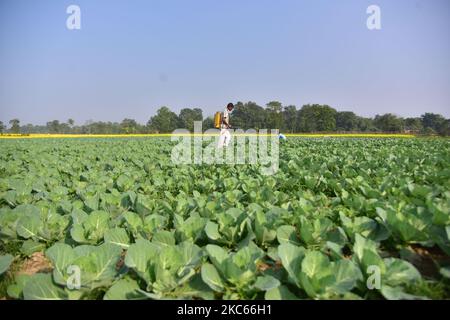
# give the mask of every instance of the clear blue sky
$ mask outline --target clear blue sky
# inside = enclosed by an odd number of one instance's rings
[[[403,116],[418,116],[425,112],[436,112],[450,118],[450,0],[340,0],[154,0],[142,1],[70,0],[0,0],[0,120],[6,122],[16,117],[23,123],[44,124],[47,120],[73,118],[79,124],[87,120],[121,121],[125,116],[145,123],[160,106],[166,105],[177,112],[184,107],[201,107],[208,115],[221,108],[229,101],[254,101],[262,105],[272,100],[299,107],[307,103],[328,104],[340,110],[350,110],[365,116],[391,112]],[[369,31],[366,26],[366,9],[371,3],[381,6],[382,31]],[[81,7],[81,30],[71,31],[66,28],[66,9],[72,3]]]

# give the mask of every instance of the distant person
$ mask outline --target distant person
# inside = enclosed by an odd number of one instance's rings
[[[222,116],[222,121],[220,129],[221,129],[220,134],[218,146],[218,148],[228,147],[229,144],[231,140],[231,135],[229,129],[231,128],[230,121],[230,116],[235,106],[231,103],[229,103],[225,109]]]

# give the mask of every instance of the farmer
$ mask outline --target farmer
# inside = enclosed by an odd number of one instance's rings
[[[234,109],[234,105],[230,102],[225,109],[223,113],[222,121],[220,129],[221,129],[220,134],[219,140],[218,147],[219,148],[227,147],[229,144],[231,140],[231,135],[229,131],[231,127],[230,122],[230,115]]]

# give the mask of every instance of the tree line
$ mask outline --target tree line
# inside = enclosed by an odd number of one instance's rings
[[[337,132],[361,132],[410,133],[432,135],[450,135],[450,120],[439,114],[425,113],[419,117],[403,118],[390,113],[376,116],[372,118],[361,117],[350,111],[339,111],[327,105],[311,104],[304,105],[299,109],[293,105],[283,106],[279,101],[271,101],[264,106],[260,106],[254,102],[237,102],[231,120],[232,128],[249,129],[280,129],[281,132],[290,133]],[[20,133],[24,134],[35,133],[84,134],[123,134],[146,133],[169,133],[179,128],[185,128],[192,132],[194,128],[194,121],[202,121],[204,130],[214,127],[213,117],[204,117],[201,108],[184,108],[177,114],[166,107],[161,107],[144,125],[133,119],[125,119],[119,122],[88,121],[81,125],[76,125],[74,119],[68,119],[65,123],[58,120],[49,121],[45,125],[21,124],[19,119],[13,119],[8,122],[9,127],[0,120],[0,133]],[[217,111],[222,111],[222,107]]]

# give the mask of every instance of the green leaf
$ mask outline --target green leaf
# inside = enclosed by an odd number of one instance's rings
[[[113,228],[115,229],[110,229],[105,232],[104,237],[105,242],[108,243],[120,246],[121,248],[125,249],[129,247],[129,238],[127,233],[125,229],[121,228]]]
[[[266,276],[261,276],[257,278],[255,283],[254,286],[259,289],[263,291],[266,291],[280,286],[280,281],[274,277],[269,275],[264,275]]]
[[[280,258],[283,266],[286,270],[293,282],[299,285],[299,277],[301,269],[301,263],[305,253],[305,250],[301,247],[299,247],[289,243],[283,243],[278,248],[278,255]]]
[[[71,228],[70,233],[70,234],[72,238],[75,242],[82,243],[86,243],[87,241],[84,234],[84,230],[82,226],[80,225],[75,225]]]
[[[383,285],[381,289],[381,292],[384,297],[389,300],[428,300],[428,298],[420,296],[418,296],[406,293],[402,287],[392,287],[387,285]]]
[[[150,261],[153,257],[155,259],[159,254],[159,248],[154,244],[147,240],[142,239],[138,239],[134,244],[130,245],[125,258],[125,265],[130,268],[132,268],[148,283],[150,283],[152,279],[150,274],[147,272],[150,267]]]
[[[82,290],[66,290],[68,296],[68,300],[82,300],[85,296],[86,292]]]
[[[222,247],[215,245],[207,245],[206,247],[206,251],[211,261],[214,265],[219,271],[224,272],[222,264],[227,259],[228,255],[228,254]]]
[[[20,250],[23,255],[29,256],[36,252],[39,252],[44,250],[45,249],[45,245],[44,243],[40,243],[32,240],[27,240],[25,241],[24,241]]]
[[[90,213],[88,217],[83,224],[84,228],[89,231],[92,232],[103,235],[104,233],[108,228],[109,215],[107,212],[103,211],[94,211]]]
[[[203,252],[201,248],[194,244],[188,241],[185,241],[177,246],[183,258],[183,263],[184,267],[194,267],[199,263],[202,256],[203,256]]]
[[[342,253],[342,246],[338,244],[333,242],[327,241],[325,245],[325,247],[330,255],[331,258],[338,259],[344,259],[344,255]]]
[[[92,289],[102,286],[107,286],[111,284],[117,275],[116,266],[121,256],[122,249],[115,245],[106,243],[96,247],[95,246],[87,256],[80,256],[73,261],[73,265],[79,267],[81,271],[81,287]]]
[[[139,194],[134,201],[135,203],[135,207],[136,211],[139,215],[144,216],[151,214],[151,202],[143,196]],[[132,200],[131,203],[133,202]]]
[[[332,286],[336,281],[332,265],[328,259],[325,255],[318,251],[310,251],[306,253],[301,265],[302,271],[300,275],[300,278],[302,286],[310,297],[314,297],[321,292],[324,292],[327,288]]]
[[[77,256],[73,250],[69,245],[61,243],[57,243],[51,247],[46,251],[46,256],[51,260],[54,267],[53,273],[54,281],[59,284],[63,285],[67,285],[67,269],[73,262],[77,257]]]
[[[386,269],[385,264],[383,260],[378,253],[371,250],[363,250],[363,258],[361,262],[361,264],[363,272],[367,272],[368,268],[372,266],[377,266],[380,268],[381,274],[384,274]]]
[[[450,278],[450,267],[444,267],[440,268],[440,274],[446,278]]]
[[[139,291],[140,289],[138,284],[135,280],[129,279],[121,279],[108,289],[103,298],[105,300],[142,300],[148,298]]]
[[[89,211],[93,211],[91,213],[99,209],[99,198],[97,194],[96,196],[90,197],[87,198],[84,202],[85,205],[87,210]]]
[[[214,300],[214,291],[201,279],[201,274],[197,274],[193,277],[181,287],[176,289],[174,292],[174,294],[177,298],[184,299],[200,298],[206,300]]]
[[[95,275],[94,280],[101,280],[107,278],[113,277],[116,273],[116,265],[121,256],[122,250],[116,246],[108,244],[104,244],[99,246],[96,251],[90,254],[96,258],[94,259],[95,265]]]
[[[147,240],[142,239],[138,239],[135,244],[130,245],[125,259],[125,263],[128,267],[133,268],[140,272],[145,272],[147,269],[149,260],[156,255],[158,255],[159,251],[157,247],[154,244]]]
[[[355,242],[353,250],[361,266],[364,273],[365,273],[369,266],[378,266],[380,269],[382,274],[386,271],[385,264],[383,260],[378,253],[376,243],[370,240],[365,238],[358,234],[355,234]]]
[[[389,233],[387,229],[376,221],[370,218],[366,217],[356,217],[352,220],[348,218],[341,212],[340,217],[344,228],[349,236],[352,237],[356,234],[359,234],[367,238],[371,239],[375,241],[381,241],[385,240],[389,237]]]
[[[158,245],[163,247],[175,245],[176,242],[173,233],[165,230],[163,230],[154,234],[153,239],[152,237],[152,242]]]
[[[309,277],[313,277],[321,272],[326,268],[328,268],[330,263],[326,256],[321,253],[317,251],[310,251],[312,252],[307,252],[302,262],[302,272],[303,272]]]
[[[25,300],[64,300],[68,298],[67,294],[64,290],[53,283],[51,274],[45,274],[37,273],[30,277],[26,283],[23,290],[23,295]]]
[[[201,270],[201,275],[202,279],[209,287],[215,291],[220,292],[224,291],[224,284],[216,268],[211,264],[203,264]]]
[[[343,294],[353,289],[356,285],[358,281],[362,281],[363,277],[361,272],[359,268],[355,264],[355,263],[349,260],[337,260],[334,273],[335,275],[336,281],[333,285],[333,290],[339,293]]]
[[[140,293],[147,297],[148,298],[152,299],[153,300],[159,300],[163,299],[162,294],[160,293],[157,294],[144,291],[145,290],[139,290],[139,294]]]
[[[300,242],[296,234],[296,228],[292,226],[286,225],[284,226],[280,226],[277,230],[277,239],[280,244],[286,243],[290,243],[296,245],[300,245]]]
[[[43,225],[41,220],[39,216],[37,215],[28,215],[20,218],[17,224],[17,234],[22,237],[26,239],[32,238],[35,239],[40,239],[45,240],[39,235],[42,229]]]
[[[142,227],[143,223],[141,217],[140,219],[139,215],[133,212],[128,211],[124,213],[123,216],[126,221],[131,228],[132,229],[137,231],[139,227]]]
[[[95,251],[97,247],[92,245],[80,245],[73,248],[73,249],[77,257],[81,257],[90,255],[91,253]]]
[[[78,209],[74,209],[71,214],[72,220],[73,225],[80,225],[87,219],[89,215],[85,212],[82,210]]]
[[[389,286],[394,287],[401,285],[414,283],[420,280],[421,276],[417,269],[413,265],[406,261],[400,259],[392,258],[385,258],[384,261],[386,265],[386,273],[383,279],[383,283]]]
[[[282,285],[281,286],[268,290],[265,294],[265,300],[298,300],[299,298],[292,293],[286,286]]]
[[[216,223],[209,221],[208,221],[205,227],[205,232],[209,239],[210,238],[212,240],[216,240],[220,238],[220,234],[218,230],[218,226]]]
[[[11,264],[14,259],[13,255],[7,254],[5,255],[0,256],[0,275],[7,271],[9,268]]]
[[[206,223],[206,219],[200,217],[195,215],[192,215],[181,224],[177,226],[176,233],[180,240],[181,241],[188,240],[195,241],[201,237]]]
[[[14,277],[14,283],[8,286],[7,289],[7,293],[9,297],[17,299],[23,299],[23,290],[27,282],[31,277],[30,275],[24,274],[19,274]]]

